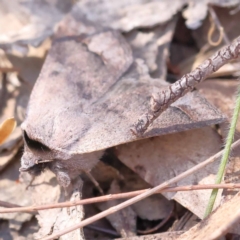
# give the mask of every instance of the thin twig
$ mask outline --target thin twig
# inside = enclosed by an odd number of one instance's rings
[[[55,233],[50,236],[44,238],[41,240],[50,240],[55,239],[63,235],[75,230],[79,228],[81,228],[98,220],[116,212],[137,202],[156,193],[165,188],[173,184],[190,175],[209,164],[213,162],[219,157],[223,154],[223,151],[218,152],[218,153],[201,163],[184,172],[173,178],[153,188],[148,190],[141,194],[126,201],[119,204],[91,217],[84,220],[79,223],[74,225],[70,227]],[[232,145],[232,149],[236,148],[240,143],[240,139],[233,144]]]
[[[0,201],[0,206],[5,208],[0,209],[0,213],[4,213],[25,212],[30,212],[49,209],[60,208],[70,207],[80,205],[84,205],[114,200],[134,197],[147,191],[149,189],[145,189],[141,190],[124,193],[112,194],[103,196],[86,199],[79,200],[74,202],[69,201],[60,203],[53,203],[44,205],[32,206],[24,207],[2,201]],[[227,184],[215,184],[193,185],[184,186],[172,187],[167,187],[155,193],[158,194],[163,192],[167,192],[190,191],[196,190],[219,189],[240,189],[240,184],[233,184],[229,183]]]
[[[10,208],[18,208],[22,206],[15,204],[3,201],[0,200],[0,205],[1,207]]]
[[[194,70],[188,74],[184,75],[181,79],[174,83],[162,89],[158,92],[153,94],[150,101],[150,107],[147,113],[146,113],[139,118],[137,122],[131,130],[135,135],[140,136],[146,131],[150,124],[152,124],[155,119],[160,116],[160,114],[166,110],[170,105],[188,92],[194,89],[195,85],[201,82],[225,64],[239,57],[240,53],[240,36],[234,42],[218,51],[212,56],[208,59],[204,61],[201,65]]]

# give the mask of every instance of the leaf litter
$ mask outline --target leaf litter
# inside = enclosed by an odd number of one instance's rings
[[[181,16],[175,14],[179,11],[187,20],[187,26],[193,28],[201,24],[207,14],[207,3],[188,3],[188,1],[175,1],[170,8],[166,1],[156,2],[132,1],[131,6],[123,1],[97,2],[93,9],[91,1],[82,1],[75,4],[71,12],[69,5],[59,14],[59,7],[48,0],[47,4],[52,4],[52,10],[45,13],[52,18],[38,18],[39,14],[33,17],[34,5],[30,13],[30,34],[22,35],[21,27],[13,30],[17,37],[10,34],[5,42],[1,43],[11,64],[7,69],[13,69],[14,75],[3,71],[0,90],[1,98],[7,94],[11,97],[1,103],[1,120],[15,116],[19,125],[25,118],[26,106],[30,92],[44,62],[41,72],[32,94],[30,103],[39,106],[28,110],[28,128],[34,133],[31,137],[41,141],[52,150],[66,151],[70,156],[91,154],[93,152],[117,146],[114,155],[122,162],[127,166],[119,168],[111,177],[105,178],[98,173],[110,170],[106,167],[98,168],[99,162],[92,173],[107,194],[116,178],[121,181],[117,191],[128,191],[157,185],[190,168],[219,151],[223,144],[222,139],[225,135],[222,129],[219,133],[214,125],[226,126],[223,122],[230,117],[229,109],[233,107],[234,97],[225,94],[217,100],[209,87],[214,81],[205,82],[199,87],[200,91],[193,91],[170,106],[153,124],[141,140],[131,133],[130,129],[135,120],[148,109],[148,102],[152,93],[169,85],[169,57],[176,53],[172,52],[170,47],[174,42],[175,34],[178,30],[175,26]],[[81,190],[81,180],[72,174],[72,187],[61,189],[53,173],[46,171],[34,180],[27,190],[25,189],[32,179],[19,178],[18,171],[14,172],[13,180],[6,182],[2,179],[9,178],[11,169],[19,168],[20,156],[16,155],[21,144],[20,131],[1,149],[1,157],[8,148],[9,156],[7,161],[3,159],[0,175],[4,191],[8,191],[5,198],[0,193],[0,200],[25,206],[32,203],[39,204],[79,199],[86,189]],[[153,220],[161,221],[168,215],[164,210],[172,204],[166,199],[174,199],[179,206],[174,212],[181,218],[184,214],[178,208],[184,206],[201,219],[210,190],[179,192],[175,194],[164,193],[164,202],[158,194],[134,205],[131,210],[146,230],[154,227]],[[40,230],[33,238],[44,237],[77,223],[83,218],[83,207],[71,207],[67,209],[55,209],[38,211],[37,217]],[[177,183],[177,185],[212,183],[217,169],[217,163],[213,163],[204,170]],[[37,46],[55,32],[55,39],[45,61],[45,54],[50,46],[40,48],[43,54],[36,54],[36,60],[26,53],[32,48],[29,44]],[[19,221],[20,213],[9,217],[9,231],[20,230],[24,222],[32,220],[32,216]],[[167,240],[171,235],[171,225],[159,231],[168,233],[146,235],[147,239],[160,235]],[[60,238],[85,239],[81,230],[76,230]],[[237,6],[237,1],[208,1],[223,7]],[[48,118],[53,119],[59,127],[47,134],[44,126],[51,125]],[[22,198],[23,202],[17,202],[19,196],[12,195],[20,190],[16,182],[20,181],[20,185],[26,194]],[[236,156],[231,163],[235,168],[228,167],[228,175],[234,175],[238,170]],[[222,80],[215,84],[221,86],[220,93],[231,87],[229,81]],[[39,19],[43,25],[47,20],[51,30],[36,31]],[[119,232],[120,217],[112,215],[111,224]],[[137,234],[138,225],[131,214],[126,218],[134,224],[133,235]],[[21,13],[16,13],[17,7],[10,15],[16,23]],[[195,41],[207,35],[192,31]],[[149,205],[156,206],[158,202],[161,207],[156,215]],[[95,186],[90,184],[90,196],[96,196]],[[79,93],[68,81],[79,84]],[[72,140],[67,129],[72,131],[76,139]],[[128,175],[124,175],[128,168],[135,172]],[[65,168],[69,158],[61,162]],[[62,99],[56,97],[58,92],[62,92]],[[63,115],[57,106],[65,109]],[[182,7],[187,4],[187,8],[181,13]],[[73,114],[77,109],[81,110],[79,114]],[[123,225],[123,231],[127,233],[128,229]],[[69,125],[69,120],[74,121],[73,125]],[[59,27],[56,33],[55,28],[57,23]],[[213,229],[217,229],[218,225],[213,225]],[[39,8],[44,4],[39,1]],[[30,69],[25,64],[32,64]],[[131,176],[138,180],[131,181]],[[98,239],[97,232],[93,238]],[[5,226],[6,220],[0,224]],[[21,55],[14,53],[19,50]],[[231,69],[227,74],[233,74]],[[105,153],[101,159],[106,159]],[[98,230],[105,232],[105,228]],[[55,84],[54,79],[60,84]],[[84,181],[89,181],[83,176]],[[172,217],[172,222],[177,221]],[[77,104],[73,103],[77,98]],[[145,183],[139,185],[139,181]],[[114,31],[119,30],[122,34]],[[163,15],[159,14],[163,10]]]

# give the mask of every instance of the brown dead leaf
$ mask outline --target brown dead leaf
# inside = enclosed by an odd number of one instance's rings
[[[110,166],[100,161],[98,163],[91,172],[94,177],[103,189],[110,189],[110,183],[115,180],[120,181],[120,192],[128,192],[150,188],[150,185],[147,183],[135,173],[128,168],[121,162],[118,160],[110,149],[103,157],[104,161],[106,161],[106,158],[109,159]],[[165,219],[163,218],[167,217],[173,206],[173,202],[170,201],[160,194],[151,196],[143,200],[132,205],[131,207],[134,211],[141,219],[154,220]],[[84,178],[84,186],[90,179]],[[91,197],[90,194],[84,197]]]
[[[173,207],[173,202],[169,201],[163,196],[159,194],[160,195],[155,195],[144,199],[132,205],[132,208],[141,219],[146,219],[151,221],[156,220],[163,219],[168,216],[171,211]]]
[[[220,150],[222,145],[221,140],[217,133],[209,127],[174,134],[157,137],[139,141],[133,143],[122,145],[117,147],[118,158],[131,169],[137,173],[147,182],[154,186],[172,178],[196,165],[214,154]],[[206,205],[210,195],[210,190],[196,191],[172,193],[163,193],[167,198],[175,200],[201,218],[203,217]],[[177,186],[203,183],[201,184],[213,183],[215,178],[215,174],[218,168],[218,163],[215,162],[196,174],[188,177],[185,179],[177,183]]]
[[[182,75],[187,73],[199,66],[200,63],[204,60],[208,58],[215,52],[220,49],[223,45],[227,45],[225,41],[222,41],[220,45],[216,47],[210,46],[208,42],[208,33],[211,27],[209,18],[206,18],[203,22],[202,26],[195,30],[191,33],[199,49],[201,49],[200,52],[189,58],[181,62],[179,66]],[[240,13],[239,11],[234,14],[231,14],[231,10],[228,8],[218,7],[214,7],[214,10],[224,30],[225,34],[229,40],[229,41],[233,41],[236,37],[240,35],[240,31],[238,27],[238,23],[240,20]],[[235,76],[239,76],[239,72],[240,66],[239,61],[233,61],[225,65],[211,76],[212,77],[230,76],[231,75]],[[215,42],[219,37],[219,31],[217,30],[213,32],[212,38]],[[200,2],[196,5],[203,5]],[[195,19],[195,14],[191,16]],[[231,2],[234,3],[234,1]]]
[[[14,158],[18,152],[21,146],[23,145],[22,140],[21,140],[15,144],[14,145],[10,150],[6,150],[6,148],[4,151],[0,153],[0,171],[2,171],[10,162],[14,160]]]
[[[15,128],[16,126],[16,122],[14,118],[8,118],[10,119],[6,119],[3,123],[0,124],[0,144],[3,144],[5,141],[9,136]]]
[[[239,84],[239,80],[235,80],[227,79],[229,80],[214,79],[216,80],[212,80],[206,81],[198,85],[197,87],[199,91],[209,102],[220,110],[227,116],[228,120],[228,121],[221,123],[220,122],[220,127],[221,133],[224,139],[226,139],[229,128],[230,119],[232,118],[232,115],[235,104],[235,100],[236,96],[237,88]],[[238,120],[237,127],[237,131],[240,132],[240,123]],[[236,138],[239,138],[238,134],[236,134]]]
[[[173,33],[177,19],[175,17],[174,19],[166,23],[147,31],[134,30],[130,32],[125,34],[125,37],[132,49],[133,53],[133,57],[136,59],[138,58],[143,59],[147,66],[152,77],[156,78],[165,79],[167,70],[166,67],[166,63],[169,56],[169,46],[172,39]]]
[[[237,0],[221,1],[223,0],[211,0],[203,1],[193,0],[195,1],[190,1],[187,8],[184,10],[183,15],[186,20],[186,26],[191,29],[196,29],[200,26],[201,26],[203,20],[206,18],[208,10],[208,4],[213,4],[217,6],[226,7],[233,7],[239,4],[239,1]]]
[[[1,172],[0,179],[0,197],[1,201],[9,202],[15,204],[23,206],[27,206],[32,204],[32,202],[28,194],[26,194],[26,188],[25,184],[19,181],[19,164],[20,166],[19,160],[19,156],[18,154],[15,158],[13,163],[11,164]],[[32,218],[32,214],[24,213],[13,213],[9,214],[0,214],[0,218],[3,219],[8,219],[10,225],[8,226],[12,229],[19,230],[24,222],[28,221]]]
[[[19,0],[13,2],[5,1],[6,0],[0,2],[0,47],[8,50],[12,50],[14,49],[23,52],[23,53],[28,51],[27,44],[30,44],[34,46],[38,46],[43,40],[52,35],[54,31],[54,27],[61,19],[71,8],[72,4],[72,1],[61,0],[59,1],[50,0],[42,1],[43,0],[33,2],[28,0],[23,2]]]
[[[225,235],[230,227],[239,220],[240,216],[239,203],[240,199],[240,195],[238,192],[238,194],[218,208],[207,218],[205,219],[195,226],[188,231],[183,234],[178,238],[176,239],[181,240],[195,240],[199,239],[200,240],[204,239],[208,240],[219,239],[220,237]]]
[[[167,0],[159,1],[151,0],[147,2],[140,0],[135,0],[130,2],[126,0],[119,1],[117,0],[108,2],[107,0],[101,1],[95,1],[93,5],[91,0],[89,1],[79,1],[75,7],[77,12],[78,12],[79,18],[84,18],[88,21],[104,27],[109,27],[113,29],[116,29],[127,32],[132,30],[135,28],[147,28],[155,26],[158,24],[163,24],[170,20],[184,5],[187,1],[183,0],[179,1],[175,1],[174,4],[169,5],[169,3]]]
[[[229,40],[231,41],[237,37],[238,37],[240,33],[240,29],[238,27],[238,23],[240,20],[240,13],[238,10],[235,14],[231,14],[231,9],[222,7],[213,6],[214,11],[221,24],[224,29],[224,31]],[[209,17],[207,17],[203,22],[201,26],[193,31],[192,30],[192,35],[199,49],[202,49],[208,42],[208,33],[211,25]],[[216,41],[219,37],[219,31],[217,30],[212,33],[212,39]],[[216,48],[212,47],[209,48],[215,50],[216,52]],[[220,44],[223,45],[227,43],[223,42]]]

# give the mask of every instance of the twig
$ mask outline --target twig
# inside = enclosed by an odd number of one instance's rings
[[[234,110],[233,116],[231,122],[230,127],[227,138],[226,143],[220,165],[219,164],[219,169],[217,174],[215,183],[218,184],[220,184],[224,175],[227,162],[230,154],[232,142],[233,142],[235,132],[238,118],[240,110],[240,87],[238,90],[237,98]],[[218,189],[214,189],[211,194],[206,210],[204,217],[207,217],[212,211],[218,192]]]
[[[220,67],[234,59],[238,58],[240,54],[240,36],[234,42],[218,51],[212,56],[208,59],[204,61],[201,65],[194,70],[188,74],[184,75],[181,79],[174,83],[166,87],[159,92],[152,95],[150,102],[150,107],[147,113],[146,113],[139,118],[137,122],[131,130],[135,135],[140,136],[146,131],[150,124],[152,124],[155,119],[160,116],[160,114],[166,110],[170,105],[188,92],[192,90],[196,85],[205,79],[211,74],[217,71]]]
[[[0,205],[1,207],[10,208],[5,210],[10,210],[18,209],[21,208],[19,209],[24,208],[19,205],[10,203],[4,201],[0,201]],[[36,214],[37,212],[30,208],[31,209],[29,209],[23,212],[27,213]],[[13,211],[14,212],[15,212],[17,211]],[[6,209],[2,209],[4,210]],[[11,213],[13,212],[11,211]]]
[[[53,203],[44,205],[32,206],[24,207],[2,201],[0,201],[0,206],[6,208],[1,209],[0,207],[0,213],[4,213],[25,212],[30,212],[49,209],[60,208],[70,207],[80,205],[84,205],[114,200],[134,197],[147,191],[149,189],[143,189],[145,190],[141,190],[124,193],[113,194],[97,197],[86,199],[79,200],[74,202],[69,201],[61,203]],[[184,186],[172,187],[167,187],[157,192],[156,193],[156,194],[164,192],[168,192],[189,191],[195,190],[218,189],[235,189],[239,188],[240,190],[240,184],[233,184],[229,183],[231,184],[215,184],[193,185]]]
[[[89,171],[87,171],[83,170],[83,171],[88,177],[94,185],[98,190],[101,195],[104,195],[104,193],[102,189],[97,181]]]
[[[211,26],[208,33],[208,41],[210,45],[214,46],[218,46],[222,41],[223,38],[224,40],[224,42],[229,45],[230,43],[230,41],[227,36],[213,8],[211,7],[213,6],[209,6],[208,8],[210,15]],[[219,31],[219,39],[217,41],[213,42],[212,37],[212,35],[215,29],[215,27],[216,25]]]
[[[91,217],[84,220],[77,224],[53,234],[50,236],[44,238],[41,240],[48,240],[55,239],[63,235],[75,230],[79,228],[81,228],[98,220],[116,212],[137,202],[156,193],[165,188],[177,182],[204,167],[210,163],[214,162],[215,160],[223,154],[223,151],[218,152],[218,153],[201,163],[184,172],[173,178],[153,188],[148,190],[141,194],[126,201],[119,204]],[[232,149],[236,148],[240,143],[240,139],[233,144],[232,145]]]
[[[10,203],[3,201],[0,200],[0,205],[1,207],[12,208],[18,208],[22,206],[19,205]]]

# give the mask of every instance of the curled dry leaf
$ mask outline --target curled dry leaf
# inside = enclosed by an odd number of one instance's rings
[[[8,138],[15,128],[16,126],[16,122],[14,118],[8,118],[10,119],[6,119],[2,124],[1,122],[0,129],[0,144],[3,144],[7,138]]]

